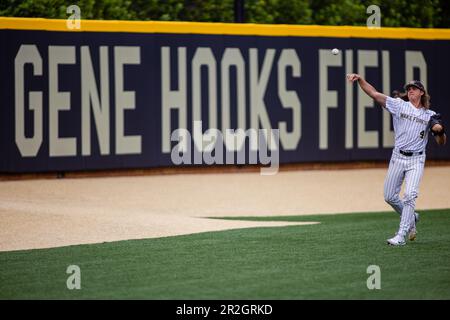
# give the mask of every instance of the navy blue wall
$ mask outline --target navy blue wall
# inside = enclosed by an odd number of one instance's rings
[[[199,48],[209,48],[213,54],[217,86],[215,96],[210,97],[207,88],[212,83],[206,66],[200,67],[201,109],[204,131],[212,126],[208,121],[208,99],[215,99],[217,106],[217,125],[222,130],[222,59],[226,48],[237,48],[244,61],[245,88],[240,87],[245,95],[246,129],[251,127],[252,101],[251,62],[251,50],[256,49],[258,59],[257,78],[262,71],[264,58],[270,55],[268,49],[274,49],[274,57],[269,70],[267,86],[263,94],[266,111],[272,128],[278,128],[280,122],[286,122],[288,133],[298,126],[301,136],[289,138],[296,142],[294,149],[280,146],[280,163],[316,161],[388,160],[392,147],[383,137],[383,110],[378,106],[364,109],[358,105],[358,88],[347,83],[344,76],[348,70],[359,72],[359,57],[375,56],[377,66],[364,68],[366,79],[380,91],[401,89],[404,84],[407,64],[412,68],[413,76],[426,82],[428,90],[432,97],[432,109],[448,117],[447,80],[450,73],[450,41],[295,37],[237,36],[81,32],[75,33],[39,31],[0,30],[0,172],[30,172],[173,166],[170,153],[164,152],[162,144],[162,93],[163,89],[162,48],[167,47],[170,53],[170,90],[177,91],[180,72],[178,61],[178,48],[186,47],[186,95],[181,97],[187,107],[186,120],[188,130],[192,130],[193,112],[193,85],[192,72],[194,56]],[[109,150],[101,154],[92,108],[90,112],[91,123],[90,154],[82,155],[82,83],[81,46],[88,46],[97,88],[100,97],[100,46],[107,46],[109,97]],[[50,46],[66,46],[75,52],[75,64],[59,64],[57,91],[70,93],[70,110],[61,110],[56,113],[59,122],[57,138],[75,138],[75,155],[68,149],[52,155],[50,151],[50,115],[49,56]],[[116,141],[116,81],[118,76],[115,63],[115,50],[119,47],[136,47],[140,63],[123,65],[123,91],[134,91],[134,108],[123,112],[124,136],[138,136],[137,149],[133,147],[118,152]],[[24,122],[24,137],[29,140],[35,136],[34,120],[36,115],[30,108],[28,96],[30,91],[42,92],[42,139],[36,152],[21,152],[17,140],[16,128],[20,122]],[[17,59],[20,48],[25,45],[36,46],[42,63],[42,76],[33,76],[34,68],[29,62],[21,69]],[[327,128],[320,128],[320,81],[326,81],[322,90],[335,91],[338,108],[327,108]],[[237,128],[237,68],[230,67],[230,116],[232,128]],[[283,94],[278,91],[279,80],[286,84],[286,90],[294,95],[300,103],[301,117],[294,118],[289,105],[283,107]],[[285,67],[285,79],[278,79],[282,50],[290,54],[286,61],[294,62],[292,52],[298,57],[300,76],[293,75],[293,66]],[[370,130],[378,136],[374,144],[364,145],[358,133],[358,117],[362,110],[365,130]],[[438,148],[430,138],[428,159],[450,159],[450,148]],[[326,78],[321,80],[320,66],[334,59],[340,60],[340,65],[326,68]],[[16,116],[18,105],[16,94],[22,95],[24,100],[24,120]],[[179,113],[175,107],[170,113],[171,130],[177,129]],[[23,91],[17,89],[16,65],[24,78]],[[416,58],[406,62],[407,52],[413,52],[414,57],[423,56],[425,69]],[[346,120],[346,107],[350,103],[353,115],[350,127]],[[326,147],[320,145],[321,130],[328,133]],[[342,50],[338,56],[332,56],[329,52],[333,47]],[[345,96],[349,86],[353,88],[350,101]],[[351,130],[351,136],[346,136],[346,124]],[[321,61],[319,50],[325,50]],[[198,55],[200,63],[207,61]],[[57,97],[53,106],[59,107]],[[346,140],[353,142],[346,147]],[[24,143],[22,149],[27,149]]]

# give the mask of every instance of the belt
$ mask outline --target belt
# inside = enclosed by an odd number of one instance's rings
[[[399,154],[400,153],[405,156],[406,156],[410,157],[408,156],[418,155],[422,155],[423,153],[423,151],[419,152],[411,152],[407,151],[399,150]]]

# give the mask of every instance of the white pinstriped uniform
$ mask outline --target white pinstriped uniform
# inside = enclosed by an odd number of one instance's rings
[[[430,117],[436,112],[422,108],[416,108],[411,103],[398,98],[387,97],[386,104],[386,109],[392,114],[395,137],[395,145],[392,154],[384,187],[384,193],[385,201],[391,205],[397,213],[401,214],[401,219],[398,234],[405,237],[408,232],[415,224],[414,214],[415,212],[415,200],[418,194],[419,186],[423,173],[426,156],[425,151],[428,140],[429,124]],[[405,181],[405,187],[403,201],[399,197],[400,190],[404,179]],[[400,150],[406,152],[413,152],[412,156],[406,156],[400,153]]]

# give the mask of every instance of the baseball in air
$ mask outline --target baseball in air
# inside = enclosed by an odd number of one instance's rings
[[[337,48],[333,48],[335,49],[332,49],[332,54],[335,55],[339,54],[339,50]]]

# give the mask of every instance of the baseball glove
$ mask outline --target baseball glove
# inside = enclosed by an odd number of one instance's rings
[[[441,115],[438,113],[437,113],[432,116],[431,116],[429,121],[431,134],[432,133],[434,136],[436,135],[440,136],[444,134],[445,133],[444,126],[443,124]],[[442,126],[442,130],[438,131],[432,130],[432,128],[437,124],[438,124]]]

